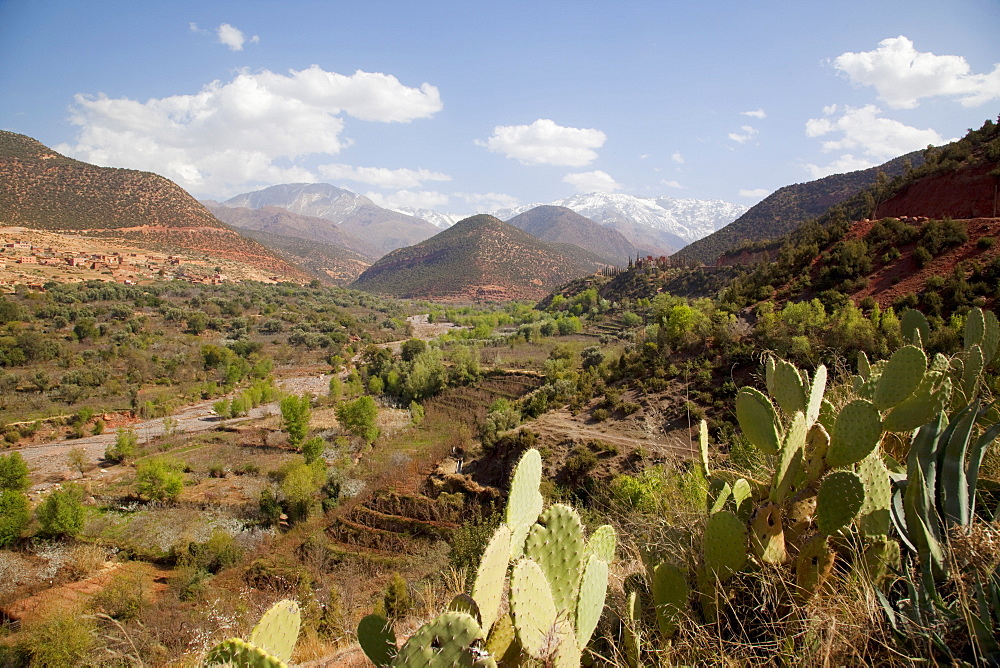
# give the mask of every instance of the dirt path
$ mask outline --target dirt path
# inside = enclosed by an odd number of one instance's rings
[[[100,435],[16,448],[29,467],[33,484],[29,492],[33,496],[50,488],[65,480],[79,479],[79,474],[72,470],[67,454],[74,448],[83,449],[90,464],[95,466],[101,461],[108,446],[114,443],[117,434],[112,432]],[[247,416],[230,419],[220,419],[212,409],[212,405],[217,399],[198,402],[188,406],[171,416],[176,422],[175,433],[193,434],[213,430],[222,425],[236,424],[277,414],[281,411],[277,402],[268,403],[251,410]],[[287,392],[298,394],[308,392],[315,395],[328,392],[329,374],[322,375],[293,377],[277,381],[277,386]],[[163,417],[133,424],[141,444],[165,433]],[[89,477],[102,477],[110,472],[105,469],[94,469],[88,472]]]

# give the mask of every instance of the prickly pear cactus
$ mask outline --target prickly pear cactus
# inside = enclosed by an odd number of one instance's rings
[[[626,605],[626,612],[623,627],[623,631],[627,662],[630,668],[638,668],[641,664],[641,654],[642,646],[641,631],[639,622],[642,614],[642,608],[640,596],[638,591],[632,590],[628,595]]]
[[[524,548],[525,556],[533,560],[542,570],[549,584],[557,610],[573,613],[583,565],[583,557],[585,545],[582,524],[575,510],[566,505],[556,504],[547,509],[539,518],[539,522],[531,527]]]
[[[376,666],[387,666],[391,664],[397,653],[396,638],[389,621],[381,615],[372,614],[365,617],[360,621],[357,631],[358,641],[366,655]]]
[[[498,617],[504,591],[505,579],[511,547],[511,532],[507,525],[500,525],[483,553],[472,592],[472,597],[477,604],[481,617],[481,624],[484,629],[490,629]]]
[[[287,663],[291,658],[298,635],[301,622],[301,615],[298,603],[294,600],[286,599],[274,604],[262,617],[251,633],[249,642],[282,661]]]
[[[686,576],[679,568],[667,561],[656,566],[652,573],[650,589],[655,609],[657,622],[661,636],[665,639],[671,638],[678,629],[680,621],[684,616],[690,591]]]
[[[205,666],[229,665],[238,666],[245,666],[253,668],[286,668],[287,664],[250,643],[245,642],[236,638],[232,638],[217,645],[210,651],[205,660]]]
[[[471,645],[477,641],[484,639],[484,634],[476,620],[469,615],[461,612],[445,612],[418,629],[401,648],[392,662],[392,667],[417,666],[426,666],[430,668],[447,668],[453,666],[472,666],[478,657]]]
[[[608,563],[601,559],[595,554],[591,554],[588,559],[580,582],[578,599],[576,605],[576,635],[574,640],[578,647],[583,648],[587,646],[600,618],[605,603],[608,577]]]
[[[873,538],[887,535],[891,525],[891,514],[890,510],[892,490],[888,471],[877,452],[871,454],[859,463],[857,467],[857,473],[864,486],[864,501],[859,514],[858,525],[863,535]]]
[[[523,552],[524,541],[531,527],[543,509],[543,499],[539,489],[542,471],[541,457],[537,450],[530,449],[525,452],[517,466],[513,477],[506,512],[506,524],[511,532],[511,559],[518,559]]]
[[[782,360],[776,360],[773,376],[773,389],[769,388],[771,395],[783,411],[788,415],[793,415],[797,412],[805,413],[808,399],[805,385],[798,369],[789,362]]]
[[[761,506],[757,511],[751,523],[750,538],[750,543],[754,553],[762,562],[773,564],[780,564],[785,562],[787,558],[783,525],[783,519],[781,507],[776,504],[769,502]]]
[[[794,416],[783,441],[779,454],[779,458],[774,473],[769,497],[772,503],[781,505],[792,490],[793,486],[803,471],[803,455],[807,434],[806,418],[802,412],[797,412]]]
[[[607,563],[611,563],[614,559],[616,544],[616,534],[613,527],[609,525],[603,525],[594,530],[589,539],[586,546],[586,555],[594,554]]]
[[[905,400],[889,411],[883,422],[883,430],[894,432],[909,432],[931,421],[934,417],[948,406],[951,397],[952,387],[951,379],[944,375],[943,371],[937,371],[932,368],[924,377],[917,389]]]
[[[817,534],[804,544],[796,559],[795,569],[796,573],[797,597],[801,601],[807,600],[816,594],[826,581],[832,571],[835,558],[834,552],[829,548],[827,535]]]
[[[927,369],[927,358],[923,350],[912,345],[902,347],[895,351],[888,361],[875,386],[874,401],[879,410],[885,411],[897,405],[913,393],[920,384]]]
[[[774,407],[769,399],[759,391],[751,387],[742,387],[737,395],[736,402],[737,419],[744,434],[749,441],[763,453],[772,455],[777,453],[780,441],[779,421]]]
[[[843,467],[860,461],[870,454],[879,443],[882,433],[882,423],[878,409],[873,403],[863,399],[856,399],[845,406],[837,417],[826,457],[827,465],[831,468]]]
[[[865,494],[864,485],[856,473],[848,471],[834,471],[826,476],[822,481],[817,495],[816,518],[817,527],[822,534],[829,536],[836,533],[851,523],[860,511],[864,502]]]
[[[921,347],[928,341],[930,336],[929,325],[925,316],[919,311],[913,309],[909,309],[900,314],[900,326],[903,340]]]
[[[746,524],[731,512],[721,511],[710,516],[706,524],[703,542],[703,548],[705,568],[712,578],[721,581],[725,581],[744,568],[748,558],[748,538]]]
[[[529,655],[537,659],[542,659],[548,655],[550,635],[557,624],[558,612],[545,576],[540,566],[529,558],[522,558],[515,565],[512,572],[510,586],[510,606],[518,642]]]
[[[513,621],[509,614],[504,614],[497,620],[489,634],[485,648],[488,654],[507,665],[517,665],[517,660],[521,653],[521,648],[517,641]]]

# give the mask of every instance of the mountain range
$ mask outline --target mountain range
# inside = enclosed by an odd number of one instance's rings
[[[260,190],[238,195],[221,203],[222,206],[261,209],[268,206],[276,206],[296,214],[324,219],[337,225],[341,231],[363,240],[378,248],[381,254],[422,241],[440,230],[425,220],[380,207],[367,197],[324,183],[302,184],[304,183],[276,185]]]
[[[565,207],[543,205],[536,207],[510,219],[508,223],[544,241],[559,244],[571,244],[593,253],[607,264],[625,266],[630,259],[638,254],[637,249],[620,233],[612,228],[603,226]]]

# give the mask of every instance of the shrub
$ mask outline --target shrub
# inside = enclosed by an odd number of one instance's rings
[[[75,611],[64,608],[44,620],[31,626],[26,630],[24,647],[31,654],[31,666],[74,666],[82,664],[89,656],[96,640],[94,619],[79,614]]]
[[[28,468],[19,451],[6,456],[0,456],[0,490],[9,490],[22,491],[27,489],[30,485],[30,481],[28,475]]]
[[[363,439],[368,445],[377,438],[379,433],[376,423],[378,411],[374,400],[369,396],[362,396],[355,400],[341,403],[335,410],[336,416],[342,427],[354,435]]]
[[[608,410],[604,408],[598,408],[593,411],[592,416],[593,420],[597,422],[602,422],[606,420],[611,416]]]
[[[387,618],[392,619],[399,619],[408,614],[412,607],[412,600],[407,581],[398,573],[394,573],[387,587],[383,597],[384,611]]]
[[[132,459],[138,446],[138,436],[134,429],[130,428],[120,427],[117,430],[115,443],[105,451],[105,458],[111,461],[122,463]]]
[[[311,416],[310,397],[305,394],[301,396],[291,395],[281,400],[280,405],[283,427],[288,435],[289,441],[293,446],[297,446],[304,439],[309,427],[309,423]]]
[[[137,469],[135,480],[136,493],[150,500],[157,501],[168,500],[172,501],[177,499],[183,489],[184,477],[179,464],[173,461],[162,459],[149,459],[140,463]]]
[[[565,468],[569,477],[575,480],[579,480],[595,468],[598,462],[597,455],[584,445],[577,445],[571,451],[565,462]]]
[[[307,464],[311,464],[314,461],[321,458],[326,447],[326,442],[321,436],[317,436],[303,442],[301,450]]]
[[[62,489],[51,492],[45,500],[36,509],[36,516],[41,526],[42,533],[49,536],[62,537],[75,537],[82,531],[85,517],[85,511],[82,501],[84,494],[83,489],[77,485],[67,485]]]
[[[115,575],[102,591],[93,597],[91,604],[94,608],[115,619],[122,621],[128,621],[138,617],[148,601],[146,583],[141,572],[133,571]]]

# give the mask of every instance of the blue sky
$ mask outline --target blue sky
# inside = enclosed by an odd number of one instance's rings
[[[275,183],[322,180],[371,196],[384,206],[406,205],[462,214],[599,190],[635,195],[724,200],[750,205],[784,185],[880,163],[905,152],[958,137],[1000,112],[1000,4],[997,0],[784,2],[755,1],[655,2],[456,1],[254,2],[0,0],[0,128],[26,134],[68,155],[97,164],[153,170],[176,181],[197,197],[220,199]]]

